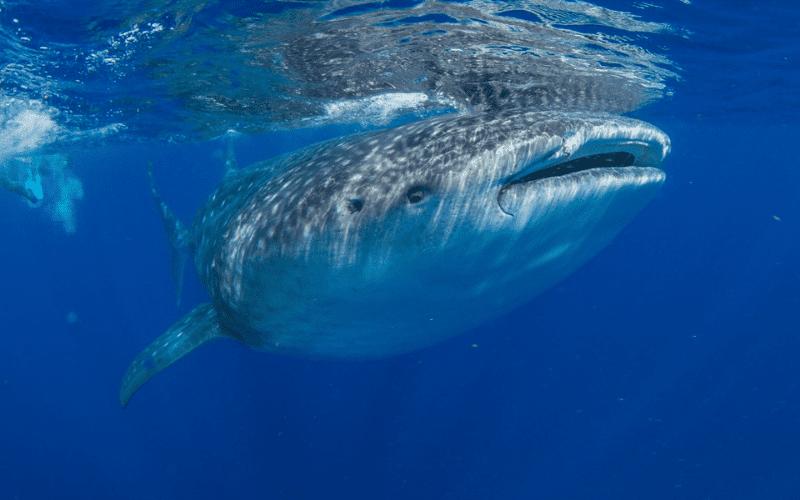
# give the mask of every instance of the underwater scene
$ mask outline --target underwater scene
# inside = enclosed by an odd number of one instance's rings
[[[796,152],[800,123],[800,7],[789,1],[390,0],[386,2],[218,0],[0,0],[0,429],[0,498],[15,499],[408,499],[800,499],[800,171]]]

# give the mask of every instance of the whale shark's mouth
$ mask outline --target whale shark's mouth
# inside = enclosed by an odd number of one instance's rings
[[[541,179],[557,177],[592,169],[596,169],[620,167],[629,167],[635,164],[636,158],[632,153],[623,151],[616,152],[596,154],[579,158],[554,165],[554,166],[539,170],[524,176],[509,183],[505,187],[515,184],[533,182]]]
[[[527,203],[544,203],[544,198],[558,197],[560,204],[569,203],[570,199],[587,196],[596,196],[629,186],[664,182],[664,173],[658,168],[664,155],[664,143],[657,141],[645,141],[629,140],[615,143],[608,141],[586,145],[576,154],[569,155],[560,162],[556,159],[557,153],[545,158],[506,181],[501,187],[498,196],[498,206],[505,214],[512,216],[519,212]]]

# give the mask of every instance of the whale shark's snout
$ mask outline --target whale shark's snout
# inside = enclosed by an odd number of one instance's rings
[[[538,203],[530,196],[542,196],[551,197],[559,194],[565,198],[550,202],[563,205],[573,198],[588,197],[600,197],[622,189],[637,188],[661,184],[666,176],[659,168],[670,149],[669,138],[659,130],[646,123],[625,120],[618,117],[611,117],[601,124],[588,119],[586,125],[563,134],[563,141],[556,149],[533,160],[505,181],[498,195],[498,205],[507,215],[514,215]]]

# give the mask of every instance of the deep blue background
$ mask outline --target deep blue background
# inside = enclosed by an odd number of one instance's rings
[[[0,288],[4,340],[0,357],[2,442],[0,495],[10,498],[206,498],[261,496],[265,498],[361,497],[558,498],[795,498],[800,489],[798,338],[798,173],[792,146],[798,127],[659,123],[673,138],[674,151],[667,164],[668,181],[660,195],[611,245],[575,275],[517,312],[433,348],[379,362],[345,364],[307,361],[254,353],[233,342],[220,342],[197,351],[145,385],[124,411],[118,408],[117,391],[124,368],[140,350],[205,296],[197,278],[191,275],[182,307],[175,307],[165,238],[147,189],[143,165],[152,155],[163,195],[186,220],[215,183],[221,164],[222,144],[159,148],[107,148],[75,158],[87,195],[78,207],[78,233],[69,237],[43,215],[10,196],[0,197],[6,236],[0,249],[4,286]],[[291,134],[240,140],[242,164],[262,154],[273,138],[291,150]],[[70,310],[80,318],[74,325],[65,320]],[[104,175],[112,164],[117,174]]]
[[[788,109],[780,119],[756,111],[774,105],[771,97],[785,93],[778,67],[773,76],[753,73],[762,83],[756,92],[720,102],[711,118],[692,109],[708,109],[709,81],[720,74],[702,74],[702,55],[687,49],[672,56],[687,67],[674,98],[636,115],[659,126],[671,136],[674,149],[665,166],[669,178],[658,198],[610,245],[580,271],[520,310],[432,348],[382,361],[350,364],[299,360],[253,352],[224,340],[196,351],[143,386],[125,410],[118,407],[118,388],[124,370],[137,353],[206,296],[198,280],[189,272],[182,306],[175,307],[166,239],[147,187],[144,164],[152,156],[161,193],[187,223],[220,178],[223,143],[176,146],[110,146],[75,152],[74,167],[87,195],[78,205],[77,234],[67,235],[41,211],[29,209],[14,196],[0,193],[3,235],[0,246],[0,498],[77,498],[295,498],[800,499],[800,265],[797,258],[800,239],[799,173],[796,146],[800,125]],[[329,130],[312,137],[299,132],[239,139],[235,145],[242,165],[323,137]],[[77,313],[78,323],[67,322],[68,312]]]

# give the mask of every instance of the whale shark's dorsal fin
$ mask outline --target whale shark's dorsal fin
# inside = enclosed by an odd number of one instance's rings
[[[213,306],[207,303],[197,307],[141,352],[131,364],[125,374],[120,389],[120,403],[123,408],[135,392],[140,387],[157,373],[200,346],[210,341],[224,336],[219,325],[217,313]]]
[[[159,210],[170,245],[170,251],[172,276],[177,298],[177,304],[180,305],[183,283],[184,271],[187,258],[187,253],[183,250],[188,247],[189,241],[189,234],[181,222],[159,196],[155,187],[152,160],[149,160],[147,173],[152,195],[155,202]]]
[[[223,178],[228,176],[234,172],[238,171],[238,166],[234,151],[233,144],[233,138],[229,137],[227,141],[226,160],[224,170]]]

